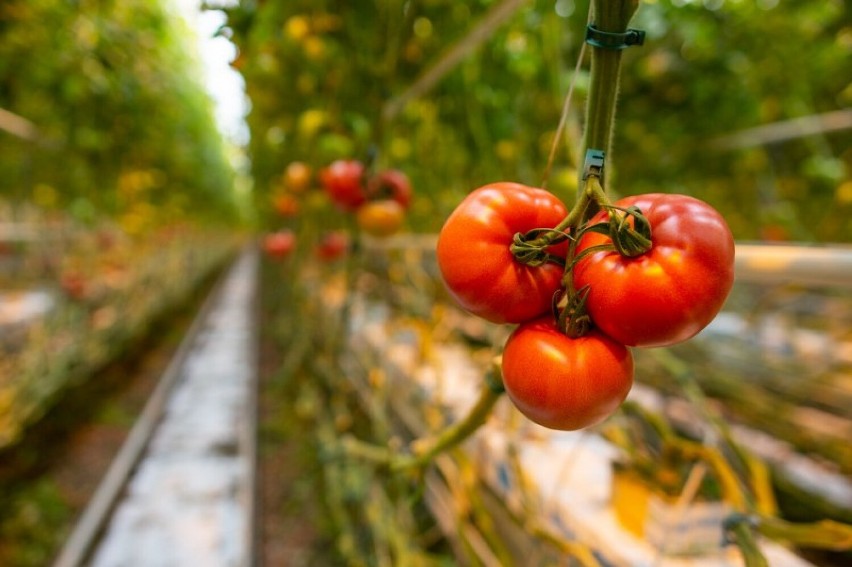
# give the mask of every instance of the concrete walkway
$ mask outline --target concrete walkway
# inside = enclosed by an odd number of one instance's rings
[[[190,350],[168,402],[163,417],[89,564],[95,567],[248,567],[253,561],[254,436],[256,365],[256,344],[253,302],[257,280],[258,254],[253,250],[244,253],[232,267]]]

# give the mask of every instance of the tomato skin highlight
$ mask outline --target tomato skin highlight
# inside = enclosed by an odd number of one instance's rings
[[[448,217],[439,234],[437,249],[438,262],[446,288],[460,306],[472,313],[495,323],[518,323],[538,317],[551,309],[554,294],[561,288],[563,268],[553,263],[532,267],[516,261],[509,248],[516,233],[524,233],[536,228],[553,228],[567,216],[567,209],[558,198],[545,190],[510,182],[499,182],[483,186],[471,192]],[[564,258],[567,247],[565,242],[551,247],[549,251]]]
[[[514,331],[505,344],[502,360],[503,379],[507,394],[518,409],[529,419],[545,427],[558,430],[577,430],[600,423],[614,412],[626,398],[633,384],[634,366],[632,355],[628,348],[596,330],[577,338],[571,338],[559,331],[553,316],[547,316],[522,324]]]
[[[615,202],[618,207],[638,206],[651,224],[652,247],[648,252],[633,258],[623,257],[616,252],[596,252],[578,262],[574,269],[574,282],[577,289],[589,285],[586,306],[593,322],[604,333],[628,346],[655,347],[672,345],[690,339],[703,329],[721,309],[733,285],[735,248],[732,234],[722,216],[708,204],[687,195],[665,194],[647,194],[629,197]],[[608,236],[587,232],[578,245],[578,254],[588,247],[611,242]],[[593,221],[603,221],[604,217],[602,212]]]

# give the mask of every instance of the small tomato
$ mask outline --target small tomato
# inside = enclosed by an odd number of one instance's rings
[[[394,169],[390,169],[381,172],[372,178],[368,185],[368,190],[372,198],[377,199],[389,198],[398,202],[403,208],[408,209],[411,204],[413,193],[410,181],[408,177],[404,172]]]
[[[271,257],[275,259],[280,259],[288,256],[294,251],[296,244],[296,238],[294,233],[290,230],[283,230],[266,235],[263,242],[264,251]]]
[[[332,231],[324,234],[317,246],[316,251],[317,256],[322,260],[327,261],[332,261],[343,257],[349,249],[350,241],[347,233],[342,231]]]
[[[294,161],[289,164],[285,170],[284,175],[284,185],[291,191],[298,193],[304,192],[310,185],[312,173],[310,166],[300,161]]]
[[[78,272],[67,272],[62,275],[60,279],[60,287],[67,297],[73,300],[81,300],[85,298],[89,290],[89,285],[85,278]]]
[[[379,199],[381,200],[370,201],[357,209],[356,214],[356,220],[359,228],[369,235],[377,237],[387,237],[399,231],[405,221],[405,210],[397,201],[390,199]]]
[[[469,194],[448,217],[439,234],[437,246],[437,258],[443,279],[449,292],[465,310],[496,323],[518,323],[538,317],[551,309],[554,294],[561,288],[563,268],[553,262],[533,267],[517,261],[510,250],[514,235],[538,228],[552,228],[561,222],[567,214],[566,208],[558,198],[545,190],[509,182],[499,182],[480,187]],[[566,254],[566,244],[550,247],[549,252],[564,258]]]
[[[614,203],[619,207],[637,206],[650,223],[652,248],[637,257],[625,257],[614,251],[600,251],[581,259],[574,268],[574,283],[577,289],[589,286],[586,306],[592,321],[605,334],[628,346],[649,347],[672,345],[687,340],[702,330],[718,313],[732,288],[734,277],[734,241],[730,230],[721,215],[709,205],[691,196],[672,194],[646,194],[625,198]],[[578,243],[578,253],[589,247],[612,242],[608,236],[589,232]],[[592,222],[605,221],[605,213],[600,213]]]
[[[632,354],[625,346],[595,330],[577,338],[572,338],[559,331],[553,316],[547,316],[522,324],[514,331],[505,344],[502,360],[503,379],[507,394],[518,409],[529,419],[545,427],[560,430],[575,430],[591,426],[602,421],[614,412],[624,400],[632,387],[634,368]]]
[[[367,198],[363,184],[364,166],[359,160],[336,160],[320,172],[320,180],[329,198],[340,208],[345,211],[353,211],[366,202]]]
[[[300,208],[300,204],[298,199],[292,194],[282,194],[274,197],[273,200],[273,207],[278,214],[283,217],[292,217],[298,215]]]

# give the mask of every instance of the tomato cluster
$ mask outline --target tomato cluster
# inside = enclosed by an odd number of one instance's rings
[[[562,226],[572,219],[565,206],[549,192],[515,183],[494,183],[472,191],[449,216],[438,237],[437,258],[447,289],[463,308],[492,322],[519,324],[503,346],[502,367],[504,387],[517,408],[532,421],[553,429],[572,430],[594,425],[607,417],[623,402],[632,386],[634,370],[630,347],[668,346],[692,338],[716,316],[733,285],[734,237],[720,214],[703,201],[684,195],[649,194],[630,197],[613,203],[601,202],[601,211],[587,222]]]
[[[371,176],[362,162],[357,160],[336,160],[320,172],[320,180],[327,195],[340,210],[354,213],[359,227],[366,233],[378,237],[387,237],[399,231],[405,221],[405,214],[411,203],[413,194],[409,178],[401,171],[394,169],[385,170]]]
[[[400,231],[413,198],[412,186],[406,174],[396,169],[388,169],[372,174],[361,161],[352,159],[340,159],[319,170],[316,175],[317,181],[333,204],[341,211],[352,214],[363,233],[377,237],[389,236]],[[301,213],[303,193],[311,187],[314,177],[312,167],[302,161],[293,161],[287,165],[280,177],[274,180],[270,200],[272,210],[280,217],[289,221]],[[340,231],[332,231],[322,236],[315,248],[315,258],[324,261],[334,261],[346,255],[351,247],[348,234]],[[263,242],[264,249],[271,258],[279,259],[289,256],[295,248],[295,235],[287,228],[267,235]]]

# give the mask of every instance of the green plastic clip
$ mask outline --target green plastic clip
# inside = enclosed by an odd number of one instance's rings
[[[614,50],[622,50],[634,45],[643,45],[646,31],[634,29],[628,29],[622,33],[617,33],[605,32],[598,29],[593,24],[589,24],[586,29],[585,42],[595,47]]]
[[[590,176],[595,176],[602,180],[603,176],[603,173],[605,157],[605,152],[598,149],[588,149],[586,152],[583,171],[583,180],[587,180]]]

